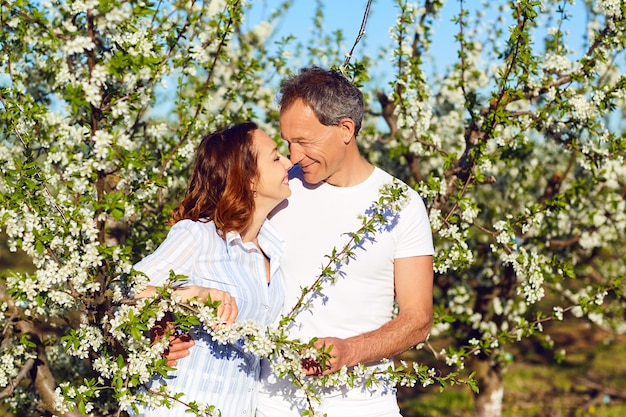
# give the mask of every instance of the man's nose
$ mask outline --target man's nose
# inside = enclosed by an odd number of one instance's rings
[[[299,163],[304,157],[304,155],[300,148],[299,150],[297,145],[292,143],[289,147],[289,153],[290,151],[289,158],[290,160],[294,165]]]

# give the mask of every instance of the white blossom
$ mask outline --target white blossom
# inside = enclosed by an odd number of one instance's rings
[[[608,17],[613,19],[618,20],[622,18],[622,12],[623,2],[620,0],[597,0],[597,6],[601,11],[603,13]]]

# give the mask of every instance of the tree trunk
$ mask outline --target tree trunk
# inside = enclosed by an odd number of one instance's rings
[[[56,416],[63,417],[81,417],[82,415],[76,408],[66,413],[57,413],[54,406],[56,395],[55,397],[56,381],[48,365],[44,344],[42,343],[41,338],[35,326],[30,322],[21,319],[15,326],[23,334],[28,336],[29,340],[36,345],[37,357],[32,367],[29,366],[32,381],[41,400],[41,406],[47,411]]]
[[[476,358],[472,368],[477,372],[475,376],[479,389],[479,393],[475,394],[474,417],[501,417],[502,413],[502,406],[504,390],[502,379],[502,368],[497,365],[491,364],[488,358],[481,359]]]

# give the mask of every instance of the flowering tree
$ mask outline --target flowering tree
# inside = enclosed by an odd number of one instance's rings
[[[169,310],[177,313],[179,328],[212,322],[211,306],[180,302],[166,285],[154,298],[134,302],[130,296],[147,281],[130,267],[164,239],[168,214],[183,192],[195,146],[206,132],[233,121],[258,120],[266,132],[278,138],[274,88],[286,73],[308,63],[340,66],[345,60],[342,33],[324,34],[322,8],[318,9],[314,38],[307,43],[288,36],[275,48],[267,36],[291,2],[285,1],[266,21],[248,31],[242,23],[248,6],[241,0],[148,2],[132,0],[33,1],[0,0],[0,171],[0,228],[7,234],[9,246],[32,259],[33,273],[9,272],[0,284],[0,398],[26,415],[121,415],[134,401],[171,402],[165,391],[148,395],[139,388],[153,374],[168,371],[161,354],[167,342],[151,343],[148,330]],[[624,267],[626,171],[623,161],[625,149],[621,123],[626,79],[619,68],[624,58],[626,8],[620,1],[586,1],[587,29],[582,39],[573,40],[568,33],[572,5],[567,0],[517,1],[466,9],[470,2],[456,1],[458,59],[441,77],[427,72],[434,25],[445,2],[424,0],[415,4],[397,0],[398,20],[391,32],[387,51],[393,51],[394,74],[388,94],[367,83],[374,60],[356,53],[341,69],[362,86],[371,109],[359,139],[368,158],[413,185],[427,201],[436,243],[436,309],[431,337],[421,348],[431,352],[441,365],[434,370],[412,365],[391,372],[401,384],[448,384],[474,371],[480,389],[476,399],[476,416],[497,416],[501,413],[502,373],[508,362],[507,343],[526,337],[545,338],[541,322],[581,317],[611,331],[624,332]],[[290,346],[296,365],[301,355],[318,355],[275,329],[268,332],[245,323],[234,329],[217,329],[218,337],[245,337],[259,354],[278,356],[277,346]],[[209,405],[188,404],[198,415],[215,412]],[[346,376],[333,376],[323,383],[346,383]],[[349,254],[349,241],[337,254]],[[298,384],[296,369],[286,369]],[[581,51],[570,50],[571,43],[581,44]]]
[[[468,9],[471,2],[457,1],[458,59],[441,77],[430,77],[424,69],[433,35],[431,28],[444,2],[426,0],[420,10],[398,2],[405,20],[400,20],[392,36],[397,43],[395,59],[397,74],[391,95],[377,94],[390,133],[382,137],[375,128],[370,132],[371,158],[383,165],[401,159],[405,179],[416,186],[429,203],[431,223],[436,238],[437,308],[434,327],[427,347],[448,364],[462,369],[466,364],[475,372],[480,391],[476,397],[475,414],[480,417],[501,415],[503,370],[512,359],[506,345],[524,337],[541,338],[549,345],[553,343],[542,331],[543,321],[582,317],[609,331],[624,333],[624,254],[620,249],[626,236],[626,170],[624,166],[625,144],[621,121],[625,103],[624,49],[626,37],[626,9],[623,1],[585,1],[586,29],[580,39],[572,37],[577,28],[571,23],[573,5],[568,1],[517,1]],[[452,346],[437,348],[439,338]],[[557,358],[566,352],[556,349]],[[570,45],[581,45],[578,52]]]
[[[132,391],[153,372],[164,372],[165,364],[159,357],[165,345],[150,346],[144,333],[162,313],[152,304],[146,305],[142,316],[128,298],[146,278],[130,275],[131,265],[164,240],[166,219],[185,187],[189,163],[200,138],[207,132],[227,123],[255,118],[253,105],[268,109],[275,96],[259,73],[262,40],[256,32],[236,34],[245,9],[240,1],[205,2],[75,1],[28,2],[0,1],[2,87],[0,91],[2,175],[0,220],[13,251],[19,249],[32,259],[34,273],[10,274],[0,289],[1,340],[0,397],[25,414],[116,415],[134,400]]]

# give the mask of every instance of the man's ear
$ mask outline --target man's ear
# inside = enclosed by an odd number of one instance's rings
[[[347,145],[354,139],[355,125],[354,121],[350,118],[344,118],[339,122],[338,127],[340,128],[343,142]]]

